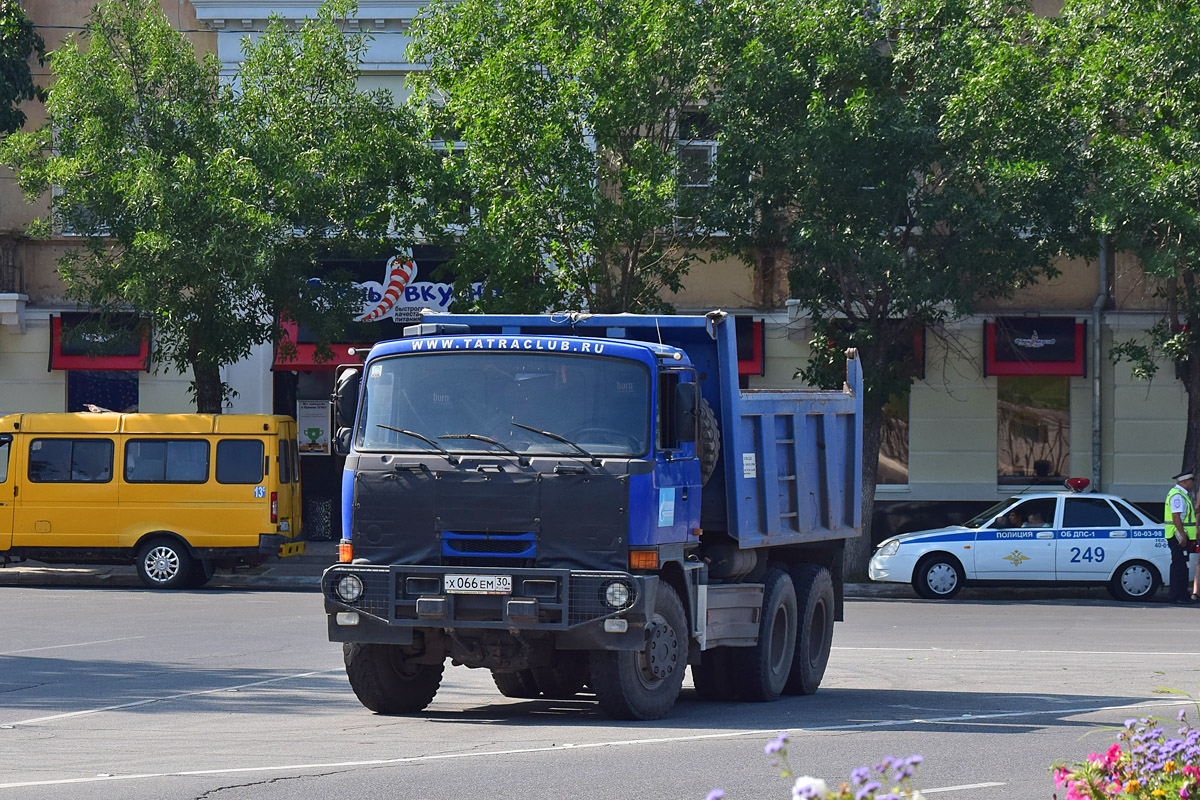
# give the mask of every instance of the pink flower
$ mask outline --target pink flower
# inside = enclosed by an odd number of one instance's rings
[[[1200,768],[1190,765],[1182,767],[1182,773],[1187,776],[1194,779],[1200,779]]]
[[[1116,763],[1120,759],[1121,753],[1121,749],[1119,743],[1113,743],[1106,753],[1104,763],[1110,766]]]
[[[1071,770],[1065,767],[1059,767],[1054,770],[1054,777],[1056,788],[1061,789],[1064,784],[1072,774]]]

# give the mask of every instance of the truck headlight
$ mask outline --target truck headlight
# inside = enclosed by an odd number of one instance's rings
[[[338,581],[335,588],[337,594],[341,600],[348,603],[352,603],[358,600],[362,596],[364,588],[362,580],[356,575],[352,574],[348,574],[341,577]]]
[[[629,602],[631,595],[630,587],[624,581],[612,581],[605,586],[604,598],[605,602],[611,607],[615,609],[624,608]]]
[[[899,540],[894,539],[884,543],[878,550],[878,555],[885,556],[891,556],[897,554],[900,542]]]

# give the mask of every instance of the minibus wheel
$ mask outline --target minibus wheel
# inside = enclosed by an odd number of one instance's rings
[[[136,563],[137,570],[140,578],[147,587],[158,589],[172,589],[186,586],[193,573],[193,559],[182,544],[172,539],[159,538],[148,541],[139,548]]]

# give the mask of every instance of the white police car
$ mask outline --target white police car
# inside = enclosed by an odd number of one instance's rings
[[[894,536],[882,542],[869,562],[869,577],[874,581],[911,583],[919,596],[936,599],[952,599],[966,583],[1057,582],[1106,585],[1113,596],[1123,600],[1149,599],[1169,577],[1170,552],[1162,527],[1121,498],[1112,495],[1078,492],[1089,483],[1084,479],[1070,479],[1071,491],[1028,493],[1002,501],[962,525]]]

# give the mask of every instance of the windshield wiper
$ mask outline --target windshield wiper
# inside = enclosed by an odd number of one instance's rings
[[[600,466],[601,462],[598,457],[586,450],[576,443],[558,434],[539,429],[513,421],[512,420],[511,424],[525,430],[536,433],[569,446],[586,456],[591,460],[592,466]]]
[[[492,438],[477,434],[469,433],[467,434],[450,434],[440,435],[438,439],[468,439],[482,441],[500,448],[516,457],[520,466],[527,466],[529,462],[527,458],[508,446]]]
[[[376,426],[392,431],[412,437],[422,441],[428,444],[446,457],[451,464],[457,464],[459,459],[453,454],[434,441],[423,435],[416,432],[379,423],[376,423]]]

